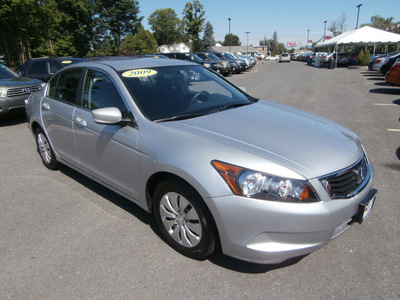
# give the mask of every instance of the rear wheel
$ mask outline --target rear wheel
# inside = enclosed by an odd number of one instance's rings
[[[197,259],[204,259],[215,251],[216,245],[216,232],[213,220],[209,211],[199,194],[190,186],[186,183],[178,179],[170,178],[160,183],[157,187],[154,194],[154,213],[157,224],[167,243],[175,250],[186,256]]]
[[[55,170],[59,168],[59,164],[52,149],[47,137],[43,131],[40,128],[35,131],[36,142],[37,146],[37,150],[41,157],[43,163],[48,169]]]

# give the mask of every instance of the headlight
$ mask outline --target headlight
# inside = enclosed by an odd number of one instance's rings
[[[211,66],[211,64],[209,63],[204,63],[203,66],[207,68],[210,68]]]
[[[241,196],[273,201],[294,202],[305,203],[318,202],[319,200],[308,181],[281,177],[255,171],[232,165],[219,161],[214,160],[211,163],[231,189],[234,194]]]

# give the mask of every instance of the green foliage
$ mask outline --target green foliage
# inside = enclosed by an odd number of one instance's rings
[[[96,26],[96,37],[95,41],[103,40],[107,36],[114,50],[114,54],[118,55],[120,51],[120,46],[123,38],[131,33],[136,33],[142,19],[142,17],[138,17],[139,11],[139,6],[138,1],[134,0],[97,0],[95,8],[98,13],[95,14]],[[96,48],[96,44],[95,42],[94,48]]]
[[[239,37],[237,35],[230,33],[232,34],[226,34],[225,37],[223,44],[223,46],[241,46],[241,43]]]
[[[121,45],[121,54],[125,55],[140,54],[149,54],[157,52],[157,42],[153,36],[150,31],[140,28],[137,33],[133,35],[131,34],[126,37],[123,41]]]
[[[203,50],[207,50],[211,47],[215,45],[214,32],[214,30],[212,24],[209,22],[208,21],[205,25],[203,38],[202,41],[202,48]]]
[[[192,44],[192,50],[197,51],[201,50],[201,43],[200,32],[202,32],[205,19],[204,14],[205,16],[205,12],[203,9],[203,5],[197,0],[192,1],[194,2],[187,2],[183,11],[183,22],[187,35],[187,37]]]
[[[369,49],[367,49],[367,51],[365,53],[363,58],[360,63],[362,65],[368,65],[371,60],[371,57]]]
[[[178,18],[176,12],[171,8],[167,8],[165,9],[158,9],[153,12],[148,19],[148,22],[153,32],[154,37],[159,45],[170,44],[180,42],[182,39],[182,21]]]
[[[361,49],[356,60],[356,64],[361,64],[362,59],[363,61],[364,55],[364,51]]]

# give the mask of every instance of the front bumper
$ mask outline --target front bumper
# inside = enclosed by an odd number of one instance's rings
[[[0,115],[4,115],[15,109],[25,108],[25,103],[24,101],[30,96],[28,95],[22,95],[24,96],[12,97],[0,98]]]
[[[308,254],[321,248],[330,241],[349,229],[354,221],[353,219],[359,211],[360,203],[371,196],[373,177],[361,192],[352,198],[331,200],[327,194],[320,203],[286,203],[260,200],[236,196],[228,196],[205,199],[213,215],[218,228],[223,253],[227,255],[247,261],[258,263],[279,263],[291,258]]]

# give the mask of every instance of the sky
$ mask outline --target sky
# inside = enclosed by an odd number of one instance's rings
[[[335,0],[331,1],[325,0],[316,1],[312,0],[283,1],[257,0],[248,1],[244,0],[199,0],[204,7],[206,21],[210,22],[214,29],[214,37],[216,41],[223,41],[225,36],[229,31],[229,23],[230,23],[230,32],[238,36],[243,46],[250,45],[259,45],[259,41],[264,39],[264,35],[268,39],[272,38],[273,32],[277,32],[279,42],[286,44],[288,42],[296,42],[304,46],[307,41],[307,34],[309,29],[309,40],[318,41],[324,34],[324,21],[326,21],[326,36],[332,35],[328,29],[329,25],[344,13],[346,17],[346,30],[352,30],[356,28],[358,10],[357,5],[362,4],[359,13],[359,25],[369,23],[372,16],[377,15],[386,18],[393,17],[395,22],[400,23],[400,0]],[[187,2],[193,2],[193,0],[138,0],[140,8],[140,16],[144,17],[142,24],[145,29],[150,29],[148,18],[156,9],[167,8],[173,8],[179,18],[183,17],[182,12]],[[250,32],[247,36],[246,32]]]

